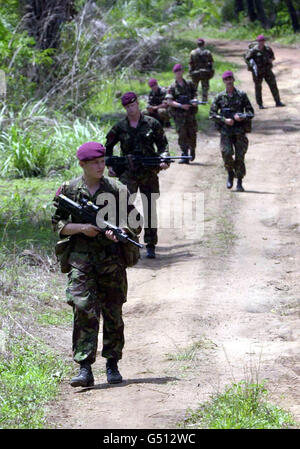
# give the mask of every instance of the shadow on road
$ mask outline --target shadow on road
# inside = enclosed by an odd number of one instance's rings
[[[246,193],[262,194],[267,194],[274,195],[277,193],[273,192],[258,191],[252,190],[246,190],[246,188],[244,192],[241,193]],[[233,189],[232,193],[239,193],[241,192],[238,192],[234,190]]]
[[[175,377],[163,377],[161,378],[139,378],[133,379],[123,380],[123,382],[116,384],[107,384],[109,383],[98,384],[91,387],[84,388],[75,392],[76,393],[83,393],[87,391],[94,390],[103,390],[113,388],[125,387],[129,385],[136,384],[155,384],[160,385],[165,384],[169,382],[181,380]]]

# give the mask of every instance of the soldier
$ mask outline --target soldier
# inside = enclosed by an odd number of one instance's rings
[[[158,85],[157,79],[151,78],[148,83],[151,90],[148,97],[147,114],[148,115],[155,118],[160,122],[162,126],[170,127],[170,118],[168,112],[168,107],[167,103],[165,99],[166,93],[166,89]]]
[[[257,44],[250,48],[246,54],[245,59],[249,70],[251,70],[255,87],[255,91],[256,101],[260,109],[264,109],[262,97],[262,81],[265,79],[270,89],[277,107],[281,107],[286,106],[281,102],[275,76],[272,70],[272,63],[275,59],[273,51],[269,46],[265,45],[266,38],[262,35],[259,35],[256,40]]]
[[[71,216],[58,205],[55,200],[56,209],[52,219],[53,228],[62,237],[69,239],[68,256],[69,269],[68,278],[68,286],[66,291],[67,303],[73,307],[74,318],[73,327],[73,355],[74,361],[80,364],[79,374],[72,379],[70,383],[72,387],[86,387],[94,385],[94,379],[91,366],[95,361],[98,341],[98,335],[101,313],[103,317],[103,343],[102,356],[107,359],[106,365],[107,379],[108,383],[117,383],[122,382],[122,377],[118,369],[118,362],[122,357],[122,350],[124,346],[124,325],[122,317],[122,305],[126,302],[127,290],[126,264],[121,252],[122,243],[118,242],[112,231],[100,232],[99,228],[91,224],[81,223],[75,217]],[[79,147],[77,154],[84,175],[65,183],[57,190],[56,195],[63,194],[75,202],[85,198],[95,203],[100,194],[107,193],[112,194],[116,201],[118,211],[120,193],[125,191],[125,199],[129,191],[122,184],[103,176],[105,165],[105,147],[96,142],[88,142]],[[135,207],[126,204],[126,223],[128,215]],[[141,227],[133,229],[128,227],[133,235],[139,234]]]
[[[251,120],[254,116],[254,111],[246,93],[234,87],[234,77],[232,71],[225,71],[222,76],[226,90],[218,94],[215,98],[211,106],[209,118],[214,120],[217,128],[221,134],[220,145],[225,168],[228,172],[227,187],[228,189],[232,188],[234,177],[238,178],[236,190],[239,192],[245,191],[242,185],[242,180],[246,173],[244,158],[248,148],[248,140],[246,136],[246,132],[250,132]]]
[[[107,156],[112,156],[114,146],[120,141],[121,155],[125,156],[129,154],[143,156],[169,156],[168,147],[168,142],[162,127],[158,121],[152,117],[143,114],[140,110],[139,104],[137,96],[134,92],[126,92],[121,99],[122,104],[126,111],[127,116],[111,128],[106,137],[106,150]],[[156,201],[159,196],[159,185],[158,172],[162,169],[167,169],[170,165],[162,162],[159,167],[142,167],[135,170],[129,168],[124,171],[119,178],[121,182],[125,184],[131,194],[136,194],[139,188],[142,198],[144,215],[145,219],[144,238],[148,258],[155,258],[155,247],[158,241],[157,232],[157,220]],[[117,176],[112,167],[109,167],[109,176]]]
[[[208,102],[209,80],[214,76],[213,61],[213,57],[210,51],[205,48],[205,42],[203,38],[198,38],[197,41],[198,48],[193,50],[190,54],[189,69],[189,73],[193,82],[195,85],[196,89],[198,89],[198,85],[201,80],[202,92],[202,102]]]
[[[175,75],[175,81],[169,86],[167,95],[166,96],[168,103],[172,108],[172,113],[175,123],[176,130],[178,134],[178,143],[181,150],[181,156],[189,156],[188,152],[190,151],[191,160],[195,160],[195,155],[197,136],[197,123],[196,116],[197,110],[197,105],[190,104],[192,100],[197,100],[197,91],[192,81],[186,81],[183,77],[183,66],[180,64],[174,64],[173,71]],[[179,163],[189,163],[189,160],[182,159]]]

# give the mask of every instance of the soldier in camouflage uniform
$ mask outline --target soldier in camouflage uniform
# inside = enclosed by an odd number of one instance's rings
[[[209,118],[215,121],[217,129],[220,131],[221,135],[220,145],[225,168],[228,173],[227,188],[232,188],[234,177],[238,178],[236,190],[241,192],[245,190],[242,185],[242,180],[246,173],[244,158],[248,148],[248,139],[245,133],[250,131],[250,121],[254,116],[254,111],[246,93],[234,87],[234,77],[232,71],[227,71],[223,73],[222,78],[226,86],[226,90],[218,94],[215,98],[211,106],[210,111]],[[243,113],[243,116],[238,115]]]
[[[167,92],[166,89],[158,85],[157,79],[151,78],[148,83],[151,90],[148,97],[147,113],[146,114],[156,119],[160,122],[162,126],[169,127],[170,125],[170,118],[168,112],[168,106],[165,97]]]
[[[208,102],[209,80],[214,76],[213,61],[213,57],[211,53],[208,49],[204,48],[205,44],[204,40],[200,38],[197,39],[198,48],[193,50],[190,54],[189,69],[189,73],[193,82],[195,85],[196,89],[198,89],[198,85],[201,80],[202,92],[202,102]]]
[[[260,109],[264,109],[262,97],[262,83],[264,79],[269,86],[275,102],[276,106],[279,107],[286,106],[281,102],[275,76],[272,70],[273,62],[275,58],[273,51],[269,46],[265,45],[266,38],[262,35],[257,36],[257,44],[250,48],[246,54],[245,59],[248,66],[248,69],[252,71],[253,80],[255,85],[255,91],[256,101]],[[253,60],[256,65],[257,69],[257,75],[251,64]]]
[[[108,383],[118,383],[122,381],[117,363],[122,357],[122,352],[124,345],[124,325],[122,317],[122,308],[127,296],[127,288],[126,265],[121,252],[121,245],[111,231],[101,233],[99,228],[91,224],[84,224],[60,208],[54,200],[56,209],[52,217],[52,224],[54,229],[60,237],[69,239],[69,251],[68,262],[70,266],[68,276],[67,303],[73,307],[74,318],[73,327],[73,355],[74,361],[80,364],[80,373],[71,380],[71,386],[75,387],[79,386],[84,387],[94,385],[94,379],[91,366],[95,361],[101,312],[103,318],[103,343],[102,356],[107,359],[106,366]],[[112,194],[116,202],[116,211],[119,211],[120,192],[127,199],[128,192],[123,184],[103,176],[105,165],[105,148],[97,142],[89,142],[82,145],[76,153],[84,175],[65,183],[57,190],[56,195],[63,194],[75,202],[85,198],[95,203],[100,194]],[[129,229],[134,236],[139,233],[142,228],[131,229],[127,225],[122,228]],[[134,206],[127,206],[126,200],[126,222],[129,213],[133,210]]]
[[[191,81],[186,81],[183,77],[183,66],[180,64],[174,64],[173,71],[175,75],[175,81],[169,86],[166,98],[172,109],[172,113],[175,123],[176,130],[178,134],[178,144],[181,150],[182,156],[188,156],[190,151],[191,160],[195,160],[195,155],[197,136],[197,119],[196,121],[197,106],[191,104],[190,101],[197,99],[197,91],[194,85]],[[189,160],[182,159],[179,163],[189,163]]]
[[[106,137],[106,152],[107,156],[112,156],[114,146],[119,142],[122,156],[130,155],[147,156],[169,156],[168,146],[168,142],[162,127],[157,120],[141,113],[137,97],[134,92],[126,92],[121,99],[122,104],[126,110],[127,116],[111,128]],[[169,167],[167,163],[163,163],[158,167],[141,167],[136,170],[126,169],[119,178],[121,182],[125,184],[131,194],[136,194],[139,188],[142,197],[145,227],[144,230],[144,240],[146,244],[147,258],[155,258],[155,247],[158,241],[157,230],[157,220],[156,201],[159,196],[159,185],[158,172]],[[115,172],[109,166],[109,175],[116,176]]]

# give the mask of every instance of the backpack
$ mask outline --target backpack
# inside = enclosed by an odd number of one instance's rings
[[[256,44],[257,46],[257,41],[253,41],[248,44],[248,50],[244,53],[243,57],[245,62],[247,66],[248,71],[252,71],[253,70],[251,64],[250,66],[250,62],[246,60],[246,58],[248,55],[250,50],[255,47]]]

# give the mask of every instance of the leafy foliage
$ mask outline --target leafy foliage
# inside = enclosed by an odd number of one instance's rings
[[[278,429],[287,428],[296,424],[289,413],[276,406],[269,404],[266,400],[269,394],[267,389],[264,383],[259,384],[242,381],[226,388],[225,392],[212,396],[211,400],[203,404],[195,411],[191,411],[189,416],[185,422],[185,427],[190,427],[214,429]]]
[[[16,339],[11,338],[9,350],[10,350],[10,359],[0,357],[1,393],[0,418],[0,428],[22,429],[43,428],[45,424],[45,413],[41,406],[51,399],[55,397],[57,393],[57,385],[61,379],[68,372],[57,355],[44,348],[42,348],[37,344],[33,344],[28,341],[21,342]]]

